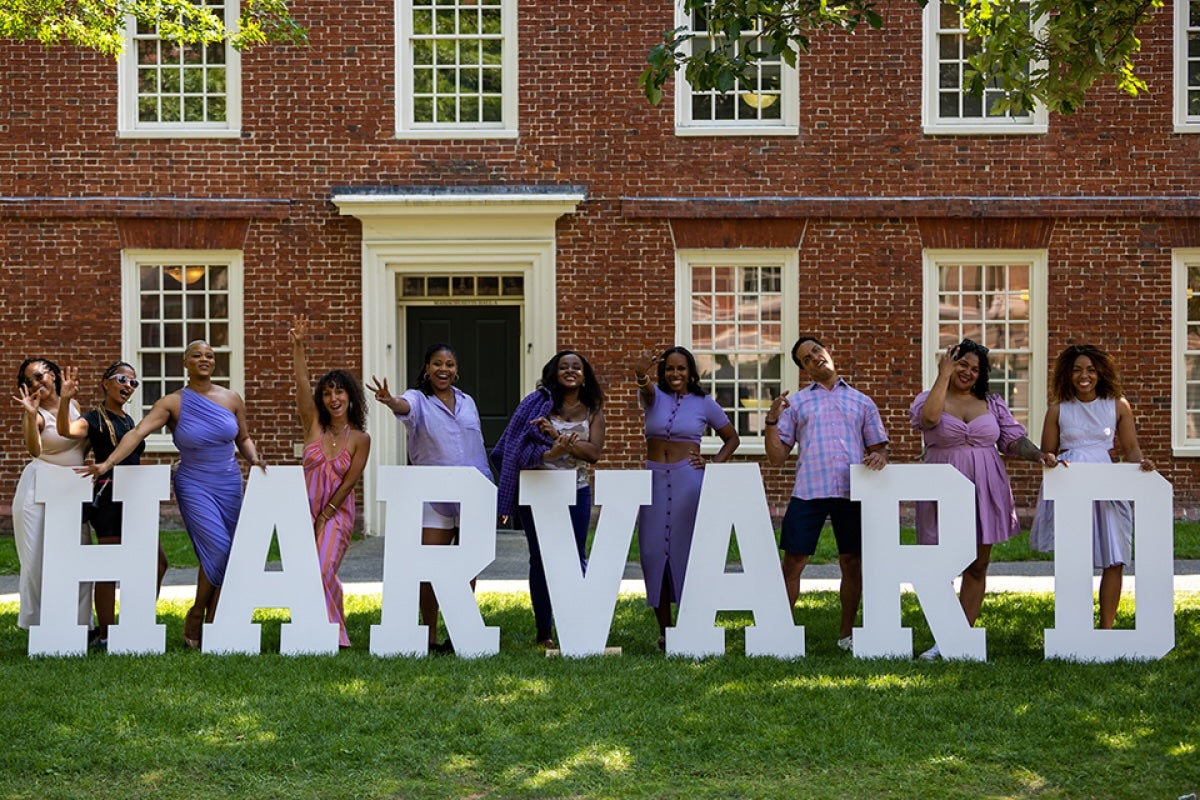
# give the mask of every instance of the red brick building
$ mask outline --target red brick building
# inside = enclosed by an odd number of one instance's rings
[[[1200,2],[1165,8],[1143,31],[1141,66],[1152,90],[1136,99],[1099,87],[1073,116],[998,117],[958,91],[964,45],[954,16],[933,3],[889,3],[885,30],[819,35],[796,70],[773,64],[725,98],[692,92],[684,85],[653,108],[636,87],[644,52],[676,19],[672,4],[546,0],[370,0],[295,4],[312,42],[306,47],[180,49],[133,28],[120,63],[89,52],[7,41],[0,53],[0,251],[6,292],[0,306],[0,360],[13,380],[22,357],[37,354],[83,368],[88,385],[118,356],[135,363],[143,380],[134,414],[183,381],[179,356],[186,341],[204,336],[218,348],[223,372],[247,399],[252,433],[269,462],[299,463],[286,333],[292,313],[307,312],[316,332],[310,351],[313,372],[341,365],[406,386],[427,340],[448,338],[459,347],[467,385],[493,428],[535,381],[542,362],[563,346],[587,354],[611,392],[605,467],[636,467],[645,453],[627,358],[675,343],[691,346],[743,436],[741,457],[761,459],[762,409],[773,394],[800,381],[785,352],[800,330],[824,337],[842,373],[877,400],[893,440],[893,460],[916,458],[920,444],[906,417],[911,398],[930,384],[938,349],[964,335],[984,341],[998,357],[993,383],[1039,435],[1050,361],[1068,342],[1094,342],[1117,353],[1146,451],[1175,485],[1177,515],[1200,510],[1200,300],[1190,296],[1200,285],[1200,60],[1187,49],[1199,36]],[[369,422],[376,464],[402,461],[401,427],[376,405]],[[0,495],[7,503],[25,458],[13,403],[0,465]],[[1026,464],[1011,464],[1020,506],[1032,505],[1038,475]],[[764,466],[772,504],[785,503],[790,472]],[[155,448],[170,459],[166,436]]]

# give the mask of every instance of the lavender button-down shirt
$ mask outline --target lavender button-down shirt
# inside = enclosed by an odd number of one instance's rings
[[[428,396],[416,389],[408,389],[402,396],[410,406],[409,414],[397,415],[408,431],[408,461],[414,465],[449,466],[474,466],[491,481],[492,475],[484,445],[479,414],[472,398],[454,387],[455,409],[452,413],[436,396]]]
[[[802,499],[835,498],[850,498],[849,465],[862,463],[867,448],[889,441],[878,410],[871,399],[839,378],[831,391],[817,382],[788,396],[789,404],[779,418],[778,431],[781,442],[790,449],[795,443],[799,445],[793,496]]]

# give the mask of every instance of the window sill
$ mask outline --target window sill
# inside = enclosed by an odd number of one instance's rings
[[[795,137],[799,135],[799,126],[724,126],[718,127],[686,126],[676,126],[674,134],[678,137],[723,137],[742,136],[749,137],[772,136],[788,136]]]
[[[241,137],[241,130],[225,129],[216,130],[190,129],[181,127],[172,129],[135,129],[129,130],[123,129],[118,131],[118,137],[127,139],[142,138],[150,139],[187,138],[232,139]]]
[[[958,125],[944,124],[928,124],[922,126],[922,131],[925,135],[936,136],[953,136],[957,135],[980,136],[1019,135],[1042,135],[1048,133],[1048,123],[1033,123],[1021,125],[1003,124],[987,124],[971,123]]]

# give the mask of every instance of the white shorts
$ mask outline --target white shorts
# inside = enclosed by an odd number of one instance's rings
[[[429,528],[447,530],[459,528],[459,515],[448,516],[440,513],[428,502],[423,505],[422,528]]]

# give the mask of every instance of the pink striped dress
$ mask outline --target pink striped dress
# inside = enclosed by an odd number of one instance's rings
[[[355,497],[352,491],[335,513],[315,535],[329,621],[339,624],[339,646],[350,647],[350,642],[346,630],[342,586],[337,573],[351,538],[355,516]],[[328,458],[319,439],[306,446],[303,455],[303,466],[311,512],[315,520],[341,485],[352,459],[348,449],[349,425],[340,451],[332,460]]]

